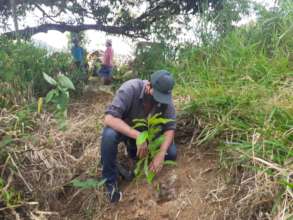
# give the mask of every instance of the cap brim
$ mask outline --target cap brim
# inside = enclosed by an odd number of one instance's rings
[[[163,104],[171,104],[172,102],[172,97],[171,93],[169,94],[162,93],[155,89],[153,91],[153,96],[155,100],[156,101]]]

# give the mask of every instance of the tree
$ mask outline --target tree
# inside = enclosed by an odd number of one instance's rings
[[[104,31],[111,34],[120,34],[131,37],[147,37],[150,33],[157,32],[164,28],[174,20],[177,15],[182,15],[188,17],[196,14],[200,14],[207,10],[214,13],[221,12],[225,4],[229,3],[237,4],[237,0],[145,0],[74,0],[70,1],[60,0],[14,0],[15,4],[16,13],[19,19],[24,17],[30,13],[37,12],[41,13],[38,26],[32,27],[25,27],[17,32],[22,38],[28,38],[32,35],[41,32],[46,32],[50,30],[77,32],[93,29],[94,30]],[[9,37],[16,37],[16,31],[7,31],[7,22],[13,15],[10,1],[4,0],[0,0],[0,20],[6,29],[4,34]]]

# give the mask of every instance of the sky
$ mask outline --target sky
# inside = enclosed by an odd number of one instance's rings
[[[135,46],[135,42],[128,38],[124,37],[112,36],[106,35],[106,33],[92,30],[86,31],[86,35],[88,42],[86,46],[87,51],[91,52],[96,50],[105,48],[105,43],[106,39],[111,39],[113,43],[113,47],[116,54],[126,55],[130,55],[133,53]],[[68,47],[68,38],[65,33],[63,33],[56,31],[48,31],[48,33],[39,33],[33,36],[32,39],[34,41],[38,44],[42,46],[47,45],[52,49],[57,50],[66,50]],[[274,0],[254,0],[255,2],[260,3],[268,8],[272,7],[276,4]],[[257,19],[253,15],[252,16],[243,18],[238,24],[241,25],[249,22],[252,20]],[[35,19],[32,14],[32,16],[28,18],[29,23],[34,23]]]
[[[124,55],[131,54],[133,51],[133,42],[129,39],[125,37],[111,36],[105,34],[107,33],[91,30],[87,31],[86,32],[86,37],[88,42],[86,46],[87,51],[91,52],[96,50],[99,49],[105,49],[105,43],[106,39],[111,39],[113,47],[118,54],[126,54]],[[40,44],[44,43],[45,44],[49,45],[49,46],[58,50],[66,50],[68,47],[68,38],[66,34],[67,33],[63,33],[56,31],[48,31],[48,33],[39,33],[33,36],[32,40]]]

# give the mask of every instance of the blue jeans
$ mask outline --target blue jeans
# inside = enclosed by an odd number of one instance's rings
[[[102,77],[108,77],[112,76],[112,72],[113,68],[109,66],[103,65],[102,65],[99,71],[99,75]]]
[[[102,175],[104,179],[106,179],[107,184],[108,183],[115,183],[117,179],[118,173],[117,169],[116,168],[116,161],[118,144],[123,141],[125,142],[127,146],[127,150],[129,155],[132,159],[136,159],[136,153],[137,149],[135,140],[128,137],[120,133],[109,127],[105,127],[103,130],[101,144],[101,151],[102,171]],[[175,143],[171,143],[173,144],[169,146],[167,153],[165,157],[165,160],[176,160],[177,152],[177,151]]]

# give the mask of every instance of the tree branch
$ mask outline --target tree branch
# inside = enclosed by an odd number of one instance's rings
[[[58,22],[55,20],[45,12],[45,10],[41,8],[38,4],[35,4],[35,7],[40,10],[43,14],[44,17],[46,17],[52,21],[56,23],[61,23],[59,22]]]
[[[19,37],[28,39],[29,38],[33,35],[37,33],[43,32],[47,32],[50,30],[54,30],[62,32],[68,31],[71,32],[76,32],[76,33],[87,30],[94,30],[103,31],[112,34],[119,34],[124,35],[130,37],[145,37],[142,31],[139,33],[140,30],[130,27],[124,26],[105,26],[101,24],[89,24],[73,25],[69,25],[64,23],[60,24],[54,24],[46,23],[48,24],[44,24],[34,27],[28,27],[24,29],[18,31],[18,33],[17,33]],[[10,38],[16,38],[16,32],[14,31],[10,31],[12,32],[7,32],[2,35],[9,37]]]

